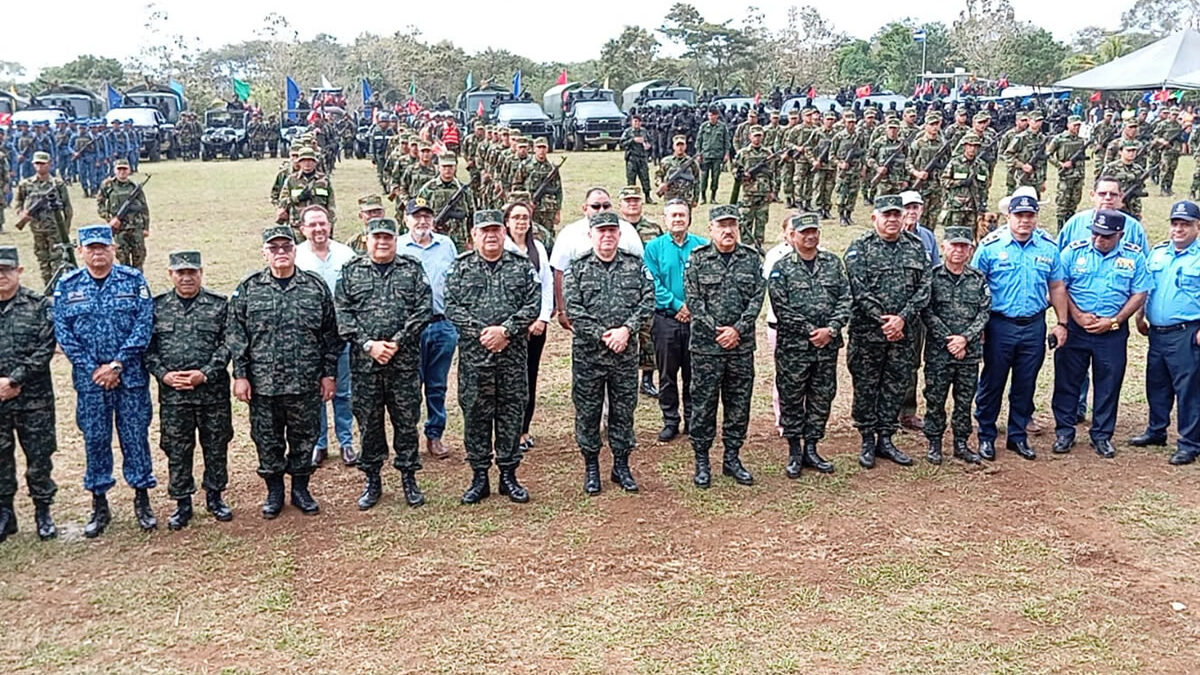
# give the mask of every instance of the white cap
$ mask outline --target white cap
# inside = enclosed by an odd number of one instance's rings
[[[1011,200],[1011,196],[1006,196],[1001,198],[998,202],[997,206],[997,210],[1001,213],[1007,213],[1010,200]]]
[[[908,191],[900,192],[899,198],[900,197],[903,205],[907,206],[907,205],[916,203],[923,204],[924,202],[922,197],[919,192],[910,190]]]
[[[1036,200],[1040,199],[1037,190],[1032,186],[1021,186],[1016,189],[1010,197],[1029,196]]]

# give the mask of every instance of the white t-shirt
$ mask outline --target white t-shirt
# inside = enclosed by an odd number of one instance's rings
[[[773,267],[776,263],[784,258],[794,250],[791,244],[786,240],[778,243],[765,253],[763,267],[763,278],[768,280]],[[776,323],[777,319],[770,302],[769,292],[765,299],[767,306],[767,319],[769,323]]]
[[[302,270],[316,273],[325,281],[331,293],[333,293],[342,268],[347,263],[358,255],[349,246],[330,239],[329,244],[329,253],[324,261],[313,252],[311,241],[306,241],[300,244],[297,248],[295,265]]]
[[[571,262],[592,249],[589,220],[583,218],[567,225],[556,235],[554,247],[550,259],[550,264],[555,270],[566,271],[570,268]],[[639,234],[634,226],[623,220],[619,221],[620,234],[618,249],[642,257],[644,253],[644,247]]]

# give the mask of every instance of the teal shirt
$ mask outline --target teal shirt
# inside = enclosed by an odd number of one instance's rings
[[[1088,241],[1076,241],[1063,251],[1061,260],[1065,284],[1071,299],[1081,311],[1095,314],[1102,317],[1114,317],[1132,295],[1153,290],[1155,281],[1148,272],[1144,256],[1136,245],[1120,243],[1109,253],[1102,253]]]
[[[682,245],[676,244],[669,233],[661,235],[646,244],[644,252],[644,261],[653,278],[655,294],[655,309],[667,310],[673,313],[678,312],[685,303],[684,278],[685,265],[693,249],[708,243],[707,239],[688,233]]]

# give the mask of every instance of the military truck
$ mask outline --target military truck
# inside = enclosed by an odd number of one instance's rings
[[[123,94],[126,106],[147,106],[156,108],[168,124],[173,126],[178,124],[181,112],[188,110],[188,103],[184,97],[168,86],[151,84],[147,83],[128,88]]]
[[[244,110],[231,110],[224,108],[208,110],[205,114],[204,130],[201,137],[201,161],[209,161],[223,155],[233,161],[248,155],[247,127],[250,114]]]
[[[469,129],[471,121],[475,119],[480,113],[486,118],[491,119],[495,101],[502,96],[511,96],[509,89],[493,85],[486,81],[481,84],[468,89],[463,92],[457,97],[454,112],[456,120],[462,129]]]
[[[660,107],[683,104],[694,105],[696,101],[696,94],[693,88],[678,84],[678,81],[657,79],[636,83],[623,90],[622,97],[621,110],[626,113],[635,107],[641,108],[646,106],[655,107]]]
[[[615,93],[610,89],[600,88],[593,82],[585,85],[570,83],[553,87],[543,94],[543,109],[550,118],[554,137],[555,147],[576,150],[604,146],[611,150],[617,146],[624,127],[625,115],[615,103]]]
[[[159,161],[164,154],[170,159],[174,159],[178,156],[179,148],[175,138],[174,125],[168,122],[157,107],[149,106],[129,106],[110,109],[105,115],[106,123],[111,124],[114,120],[122,123],[126,120],[132,120],[135,128],[141,133],[143,141],[140,154],[150,161]]]
[[[549,118],[538,104],[534,103],[531,97],[526,94],[519,97],[515,97],[507,92],[493,98],[491,114],[488,119],[496,123],[504,125],[518,132],[526,138],[544,138],[549,142],[553,141],[553,132]]]
[[[64,111],[68,118],[78,120],[102,117],[107,108],[106,101],[99,95],[82,87],[67,84],[53,86],[39,93],[32,97],[30,107],[58,108]]]

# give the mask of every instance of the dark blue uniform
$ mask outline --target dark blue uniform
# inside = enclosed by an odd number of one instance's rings
[[[1146,366],[1146,389],[1149,406],[1148,436],[1165,440],[1173,404],[1177,404],[1178,457],[1184,464],[1200,455],[1200,347],[1197,343],[1200,329],[1200,241],[1194,241],[1186,248],[1178,251],[1170,241],[1158,245],[1150,252],[1147,268],[1154,282],[1145,306],[1145,316],[1150,326],[1149,348]]]

